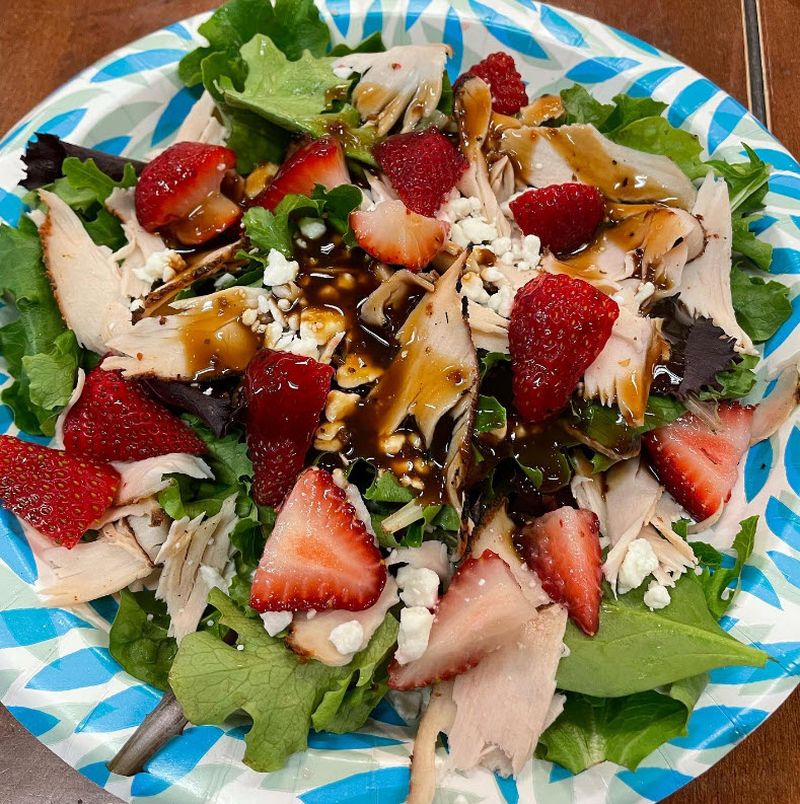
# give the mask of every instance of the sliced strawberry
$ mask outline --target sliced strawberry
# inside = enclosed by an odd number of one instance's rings
[[[329,472],[312,467],[303,471],[282,506],[253,579],[250,604],[257,611],[300,611],[334,609],[353,611],[365,610],[376,602],[386,582],[387,573],[378,548],[341,488],[337,486]]]
[[[329,392],[333,372],[332,368],[311,358],[265,349],[256,354],[247,366],[242,387],[247,404],[247,445],[254,468],[253,498],[259,505],[278,505],[292,487],[303,466]]]
[[[427,649],[420,658],[401,666],[396,660],[389,666],[389,686],[395,689],[408,690],[451,678],[473,667],[484,657],[517,636],[522,626],[537,614],[535,606],[526,599],[507,564],[492,551],[487,550],[478,558],[469,558],[462,564],[439,603],[430,633]]]
[[[491,54],[470,69],[467,73],[478,77],[485,81],[489,86],[491,91],[493,110],[501,114],[510,115],[516,115],[522,107],[528,104],[528,96],[520,74],[517,69],[513,57],[503,52],[496,52]]]
[[[99,365],[88,374],[80,397],[68,412],[64,422],[63,433],[64,447],[67,452],[80,454],[104,461],[134,461],[171,453],[203,454],[207,449],[191,428],[161,405],[148,397],[137,382],[123,379],[120,371],[104,371]]]
[[[274,210],[285,195],[290,194],[310,195],[318,183],[328,189],[344,184],[351,183],[342,146],[335,138],[328,136],[307,143],[292,154],[282,165],[268,186],[252,200],[252,205],[264,207],[270,211]]]
[[[453,189],[468,166],[468,162],[460,153],[454,143],[436,128],[432,127],[423,131],[400,134],[389,137],[374,148],[374,154],[380,167],[401,199],[409,209],[424,216],[432,217]]]
[[[186,244],[198,244],[210,239],[225,230],[239,219],[242,210],[219,191],[226,171],[235,167],[236,154],[228,148],[192,142],[180,142],[166,149],[144,168],[135,189],[135,204],[137,217],[142,227],[151,232],[174,224],[173,234]]]
[[[410,210],[400,200],[386,200],[367,211],[358,210],[351,213],[349,221],[359,246],[373,257],[385,263],[404,266],[413,270],[419,270],[425,267],[443,247],[449,231],[449,225],[443,221],[422,216]]]
[[[533,279],[519,290],[514,300],[509,327],[509,347],[512,367],[514,400],[518,412],[529,422],[536,423],[558,412],[564,407],[586,369],[597,357],[607,341],[619,312],[618,304],[585,281],[560,274],[544,273]]]
[[[719,425],[716,429],[689,412],[673,422],[644,435],[643,440],[651,465],[661,481],[676,500],[698,521],[704,520],[718,512],[722,505],[730,499],[732,489],[737,479],[737,466],[749,447],[752,417],[755,409],[751,406],[743,406],[736,402],[722,402],[718,408]]]
[[[515,221],[525,235],[533,234],[540,238],[542,246],[557,254],[571,253],[591,241],[605,215],[604,200],[600,191],[595,186],[579,183],[564,183],[526,191],[511,201],[509,205]]]
[[[111,505],[120,482],[120,475],[109,465],[26,442],[10,436],[0,436],[0,501],[4,507],[65,548],[73,548],[85,533],[106,511]]]
[[[523,556],[528,566],[538,574],[543,588],[554,601],[565,605],[573,621],[589,636],[595,635],[599,626],[599,610],[602,593],[601,585],[602,565],[598,517],[592,512],[565,506],[540,516],[522,529],[520,537]]]

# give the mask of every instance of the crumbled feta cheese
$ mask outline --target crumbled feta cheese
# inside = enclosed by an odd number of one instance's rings
[[[353,654],[360,650],[364,637],[364,632],[363,627],[358,620],[350,620],[335,627],[331,632],[329,636],[330,641],[338,652],[342,655],[346,655]]]
[[[489,298],[488,303],[489,307],[500,315],[506,318],[510,318],[512,308],[515,296],[515,289],[509,284],[505,284],[500,287],[498,291]]]
[[[541,241],[536,235],[530,234],[524,237],[521,247],[521,257],[532,266],[538,265],[541,249]]]
[[[463,295],[475,302],[484,306],[490,303],[490,297],[487,291],[484,289],[482,280],[480,276],[473,272],[467,272],[462,277],[461,284]]]
[[[472,199],[468,197],[457,197],[448,202],[445,212],[453,221],[469,217],[473,209],[471,201]]]
[[[287,628],[292,621],[293,615],[291,611],[269,611],[261,614],[261,618],[264,624],[264,628],[271,637],[275,637],[279,633]]]
[[[425,606],[414,606],[401,609],[400,617],[400,625],[398,633],[398,648],[395,654],[396,659],[401,666],[421,657],[427,647],[434,616]]]
[[[170,248],[155,252],[150,255],[144,265],[134,268],[133,273],[136,278],[151,284],[159,280],[166,282],[172,279],[178,271],[182,270],[185,264],[182,257],[175,251]]]
[[[271,249],[268,255],[264,275],[263,282],[265,286],[283,285],[295,280],[299,271],[299,264],[293,260],[289,261],[281,252],[275,249]]]
[[[439,578],[438,574],[429,568],[417,568],[409,566],[403,566],[397,572],[397,582],[400,589],[400,598],[408,606],[416,607],[420,606],[431,609],[435,606],[438,598]]]
[[[321,220],[316,218],[304,217],[298,221],[299,229],[303,236],[309,240],[316,240],[322,237],[326,231],[326,224]]]
[[[654,580],[649,583],[648,589],[644,595],[643,601],[651,610],[662,609],[669,605],[671,601],[670,594],[666,587]]]
[[[129,309],[132,313],[145,307],[143,299],[135,299],[129,304]]]
[[[618,591],[623,594],[628,591],[639,587],[647,576],[660,566],[658,559],[650,543],[646,539],[638,538],[630,543],[618,575]]]
[[[498,237],[489,244],[490,249],[496,256],[501,257],[512,250],[512,243],[511,238],[507,236],[502,237]]]
[[[462,220],[460,223],[461,231],[470,243],[478,244],[481,243],[488,243],[498,238],[497,230],[495,225],[487,222],[481,218],[471,217]]]

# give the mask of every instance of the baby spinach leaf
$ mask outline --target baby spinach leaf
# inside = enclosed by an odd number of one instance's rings
[[[238,646],[228,645],[210,633],[193,633],[182,641],[169,676],[170,685],[189,720],[197,724],[220,724],[228,717],[241,709],[253,720],[253,726],[246,736],[244,762],[256,771],[264,772],[281,769],[291,754],[306,749],[309,727],[322,728],[339,727],[349,730],[360,727],[366,719],[362,693],[354,695],[354,713],[347,712],[348,691],[380,683],[381,672],[396,638],[398,622],[389,614],[368,645],[345,667],[329,667],[317,661],[303,659],[287,649],[281,639],[269,637],[259,620],[247,618],[220,590],[213,589],[208,602],[219,610],[222,623],[237,632]]]
[[[163,690],[168,690],[168,675],[177,651],[177,641],[168,635],[170,619],[164,602],[156,599],[153,591],[143,590],[135,593],[125,589],[120,592],[120,605],[109,633],[109,651],[116,661],[129,673],[137,679]]]
[[[745,272],[738,263],[731,270],[731,290],[733,305],[737,321],[754,342],[762,342],[770,338],[790,316],[792,308],[789,299],[789,289],[781,283],[773,280],[767,281],[758,276],[753,276]]]
[[[475,432],[480,434],[501,428],[506,425],[507,415],[506,410],[496,397],[492,396],[480,395],[475,416],[474,427]]]
[[[643,587],[616,598],[609,594],[601,604],[600,627],[595,637],[587,637],[570,622],[564,640],[571,652],[559,664],[557,679],[559,688],[598,697],[619,697],[649,690],[709,671],[713,668],[732,665],[763,666],[768,656],[761,651],[741,644],[720,627],[707,605],[705,587],[692,572],[679,579],[671,593],[672,601],[665,609],[650,611],[643,603]]]
[[[537,757],[557,763],[576,774],[607,759],[634,771],[649,754],[671,739],[687,734],[687,722],[707,681],[707,676],[702,674],[675,683],[666,688],[663,693],[652,690],[618,698],[599,698],[568,692],[563,712],[541,737],[536,753]]]
[[[364,498],[369,501],[389,503],[405,503],[411,501],[414,496],[408,488],[400,484],[393,472],[389,470],[383,470],[378,473],[372,483],[364,494]]]
[[[593,97],[583,86],[576,84],[571,87],[561,91],[560,95],[565,111],[564,124],[592,124],[602,132],[606,122],[613,112],[615,108],[613,104],[602,104]]]

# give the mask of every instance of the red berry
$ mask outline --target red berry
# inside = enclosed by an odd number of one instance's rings
[[[518,291],[513,305],[509,327],[509,342],[513,379],[514,403],[521,416],[529,422],[539,422],[556,413],[564,407],[586,369],[597,357],[610,336],[612,327],[619,313],[618,305],[587,282],[564,275],[543,273],[529,282]]]
[[[317,183],[328,189],[350,182],[343,149],[335,138],[328,136],[320,139],[310,141],[293,153],[282,165],[267,187],[252,201],[252,206],[261,206],[273,211],[286,194],[311,195]]]
[[[135,189],[135,204],[137,217],[142,227],[151,232],[169,225],[175,226],[175,234],[186,244],[197,244],[209,240],[237,221],[241,214],[240,208],[219,191],[226,171],[235,167],[236,154],[228,148],[193,142],[180,142],[165,150],[144,168]]]
[[[64,445],[67,452],[85,455],[104,461],[134,461],[171,453],[203,454],[207,448],[192,429],[160,404],[149,398],[136,381],[125,380],[119,371],[105,371],[99,366],[88,374],[80,397],[67,414],[64,424]]]
[[[588,635],[593,636],[599,628],[599,611],[601,599],[602,558],[599,537],[599,520],[593,512],[565,506],[539,517],[521,530],[521,547],[526,563],[539,575],[543,588],[553,600],[566,606],[572,619]]]
[[[111,505],[120,482],[119,474],[109,465],[26,442],[10,436],[0,436],[0,500],[3,506],[63,547],[72,548],[78,543],[83,535],[106,511]]]
[[[253,580],[250,604],[257,611],[300,611],[332,609],[355,611],[366,609],[376,602],[385,584],[387,573],[379,549],[342,490],[327,471],[308,467],[298,478],[281,508]]]
[[[521,76],[516,67],[513,57],[503,52],[496,52],[491,54],[470,69],[468,73],[480,78],[490,86],[492,100],[492,107],[496,112],[506,115],[516,115],[522,107],[528,104],[528,96]]]
[[[389,137],[374,148],[374,153],[380,167],[401,199],[410,210],[431,218],[458,182],[468,163],[451,141],[434,126],[423,131],[400,134]]]
[[[253,497],[259,505],[278,505],[291,488],[304,465],[306,456],[325,405],[333,374],[332,368],[313,359],[289,353],[263,349],[251,360],[246,369],[242,386],[247,404],[247,444],[254,468]]]
[[[594,186],[577,183],[565,183],[527,191],[510,202],[509,206],[516,222],[525,235],[532,234],[538,236],[543,246],[556,254],[571,253],[591,240],[604,216],[604,200],[599,190]]]
[[[719,425],[714,428],[691,413],[687,413],[672,423],[645,434],[643,441],[651,464],[662,483],[677,501],[699,522],[711,517],[730,499],[732,489],[737,479],[739,462],[749,447],[752,417],[755,409],[751,406],[742,406],[736,402],[723,402],[718,407]]]

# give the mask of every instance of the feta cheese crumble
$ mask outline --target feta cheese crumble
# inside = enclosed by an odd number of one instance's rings
[[[133,268],[133,273],[136,278],[151,285],[157,281],[169,282],[185,265],[183,258],[175,251],[171,249],[166,249],[150,254],[144,265]]]
[[[398,633],[398,648],[395,654],[395,658],[401,666],[421,657],[427,647],[434,616],[428,609],[422,606],[402,608],[400,615],[400,625]]]
[[[275,249],[271,249],[267,257],[267,262],[264,272],[263,285],[270,286],[284,285],[295,280],[299,271],[299,265],[297,261],[289,260],[279,251]]]
[[[287,628],[292,620],[294,614],[290,611],[277,611],[275,612],[269,611],[261,614],[260,616],[264,624],[264,628],[271,637],[275,637],[279,633]]]
[[[364,637],[364,632],[363,627],[358,620],[350,620],[335,627],[330,634],[329,639],[337,651],[342,655],[348,655],[353,654],[360,650]]]
[[[304,217],[298,221],[298,227],[303,237],[309,240],[316,240],[322,237],[326,231],[326,224],[321,220],[316,218]]]
[[[618,591],[623,594],[640,586],[648,575],[658,568],[659,561],[650,543],[646,539],[638,538],[630,543],[618,575]]]
[[[403,566],[397,572],[397,582],[400,589],[400,598],[407,606],[431,609],[435,606],[438,598],[439,578],[438,574],[429,568],[417,568],[410,566]]]
[[[654,580],[649,583],[648,590],[645,592],[643,600],[645,604],[652,610],[662,609],[669,605],[671,601],[670,594],[666,587]]]

